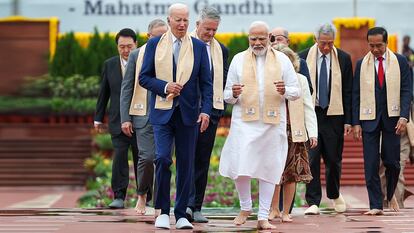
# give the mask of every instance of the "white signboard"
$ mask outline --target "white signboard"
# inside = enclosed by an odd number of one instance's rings
[[[363,17],[372,17],[377,19],[377,25],[385,26],[390,33],[409,34],[414,35],[414,29],[411,18],[414,7],[414,0],[288,0],[185,0],[180,1],[188,5],[190,10],[190,30],[194,27],[197,14],[204,6],[209,5],[217,8],[222,13],[222,21],[219,28],[219,32],[236,32],[247,31],[251,22],[258,20],[266,21],[271,27],[282,26],[293,32],[312,32],[318,24],[329,22],[336,17],[351,17],[355,15]],[[95,26],[101,31],[107,31],[116,32],[123,28],[128,27],[142,32],[146,31],[148,23],[155,18],[166,19],[168,5],[179,1],[169,0],[18,0],[20,15],[31,17],[44,17],[57,16],[60,20],[60,32],[75,31],[91,32]],[[13,0],[0,0],[0,17],[9,16],[13,10]]]

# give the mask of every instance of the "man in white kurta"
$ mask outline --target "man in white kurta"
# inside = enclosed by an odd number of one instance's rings
[[[224,93],[224,100],[233,106],[230,132],[222,150],[219,170],[221,175],[235,180],[241,204],[241,212],[234,222],[237,226],[243,224],[251,212],[252,206],[250,191],[250,179],[255,178],[259,180],[259,199],[258,228],[271,229],[275,227],[268,223],[268,215],[275,184],[279,183],[283,172],[287,155],[288,145],[286,131],[286,99],[294,100],[300,97],[300,87],[292,64],[286,55],[270,48],[268,40],[268,26],[263,22],[254,22],[251,26],[249,32],[249,40],[250,48],[234,56],[229,69],[227,81]],[[272,91],[279,93],[279,107],[278,112],[280,121],[276,124],[263,123],[264,113],[263,109],[265,88],[266,53],[275,53],[277,62],[279,62],[281,71],[281,81],[275,82]],[[244,87],[242,76],[245,56],[252,51],[255,57],[257,88],[259,99],[259,111],[249,114],[259,114],[258,120],[250,121],[243,120],[242,103],[252,96],[242,94]]]

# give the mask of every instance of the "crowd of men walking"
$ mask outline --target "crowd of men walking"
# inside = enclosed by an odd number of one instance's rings
[[[155,228],[170,229],[170,188],[172,156],[176,155],[176,196],[174,210],[177,229],[193,229],[191,222],[207,223],[208,219],[201,213],[208,177],[209,163],[218,124],[228,103],[233,105],[230,131],[221,154],[219,170],[221,175],[234,180],[240,202],[240,213],[234,220],[235,225],[243,225],[252,211],[250,179],[257,179],[259,184],[258,229],[273,229],[272,219],[281,218],[282,222],[292,222],[290,214],[297,182],[306,182],[306,200],[309,206],[304,214],[318,214],[322,196],[320,176],[321,157],[325,163],[326,189],[327,197],[333,200],[335,211],[341,213],[346,211],[346,202],[340,192],[341,168],[344,136],[352,133],[356,141],[362,139],[366,180],[370,209],[364,214],[381,215],[385,206],[397,212],[403,206],[404,188],[398,188],[405,159],[409,157],[414,135],[410,130],[410,115],[413,92],[412,71],[406,58],[387,49],[387,31],[379,26],[368,30],[367,41],[370,51],[358,61],[354,75],[350,55],[334,46],[336,28],[331,24],[322,24],[315,32],[315,44],[310,48],[297,54],[290,49],[288,30],[278,27],[272,30],[262,21],[252,22],[248,32],[249,49],[235,55],[228,66],[228,49],[214,38],[221,20],[219,12],[214,7],[206,7],[200,12],[193,31],[189,33],[189,11],[186,5],[177,3],[170,6],[166,22],[157,18],[148,25],[148,42],[136,49],[136,33],[130,29],[123,29],[115,36],[119,54],[104,62],[101,86],[96,109],[95,128],[101,131],[107,103],[110,99],[109,116],[109,130],[115,151],[112,172],[112,187],[115,197],[109,208],[123,208],[129,179],[128,160],[128,149],[132,147],[138,199],[135,209],[138,215],[145,214],[152,199],[156,210]],[[380,162],[382,168],[384,181],[380,182]]]

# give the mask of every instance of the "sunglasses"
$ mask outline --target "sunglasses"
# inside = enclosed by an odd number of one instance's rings
[[[272,43],[276,41],[276,37],[280,37],[279,36],[286,38],[284,39],[288,39],[286,36],[282,35],[276,35],[270,34],[270,42],[272,42]]]

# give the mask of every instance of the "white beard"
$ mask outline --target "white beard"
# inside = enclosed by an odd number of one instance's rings
[[[267,47],[266,47],[259,51],[254,49],[252,49],[254,48],[250,46],[250,48],[256,56],[263,56],[265,55],[267,51]]]

